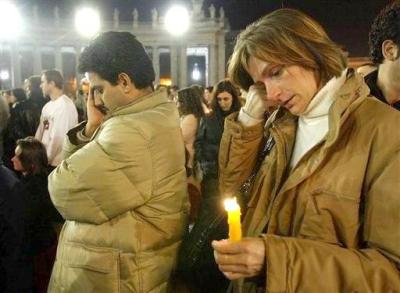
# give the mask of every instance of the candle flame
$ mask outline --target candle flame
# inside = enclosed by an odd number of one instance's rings
[[[238,205],[236,197],[232,198],[230,198],[225,200],[224,202],[225,210],[227,211],[231,211],[240,210],[240,206]]]

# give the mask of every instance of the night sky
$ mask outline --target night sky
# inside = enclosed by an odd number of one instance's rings
[[[225,14],[228,18],[232,30],[240,30],[253,21],[273,10],[283,7],[288,7],[300,9],[310,15],[321,23],[326,29],[331,37],[337,42],[350,51],[350,56],[368,56],[368,32],[372,21],[375,15],[387,4],[391,2],[390,0],[204,0],[204,7],[208,7],[212,2],[217,9],[222,5],[225,10]],[[65,15],[73,18],[74,8],[84,4],[95,6],[99,8],[102,13],[102,18],[112,20],[112,12],[114,8],[120,8],[120,20],[132,20],[132,8],[137,8],[139,12],[139,20],[150,20],[150,10],[153,8],[158,8],[160,16],[164,14],[168,6],[173,3],[182,3],[190,6],[191,0],[172,1],[166,0],[89,0],[85,1],[77,0],[17,0],[24,12],[28,15],[31,6],[36,2],[40,7],[40,15],[52,15],[52,8],[57,4],[60,9],[60,15]]]

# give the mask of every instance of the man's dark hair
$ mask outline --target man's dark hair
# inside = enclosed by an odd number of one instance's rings
[[[16,145],[20,147],[21,151],[19,158],[24,169],[29,175],[43,174],[47,174],[48,159],[45,146],[38,140],[33,137],[25,137],[27,138],[17,140]]]
[[[57,70],[47,70],[43,72],[43,73],[47,82],[50,83],[50,82],[54,82],[55,86],[60,89],[62,90],[63,88],[64,80],[62,74]]]
[[[400,49],[400,2],[396,1],[390,5],[386,6],[378,15],[375,19],[371,27],[369,35],[369,41],[370,53],[372,61],[376,64],[381,64],[384,58],[382,52],[382,45],[385,40],[392,40]]]
[[[94,39],[84,50],[80,57],[78,69],[81,73],[90,72],[95,72],[103,79],[114,85],[117,84],[119,74],[125,73],[130,77],[136,88],[141,89],[152,86],[155,79],[155,75],[152,63],[143,46],[136,38],[135,36],[128,32],[111,32],[104,32]]]

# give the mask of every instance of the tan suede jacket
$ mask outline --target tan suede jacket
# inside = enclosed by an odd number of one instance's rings
[[[237,283],[236,290],[243,292],[255,292],[258,285],[264,284],[262,290],[266,292],[342,293],[351,292],[373,293],[400,292],[400,113],[386,105],[368,96],[369,90],[360,76],[349,74],[345,83],[335,95],[335,101],[329,112],[329,130],[325,138],[305,154],[294,169],[289,171],[288,167],[296,135],[297,119],[287,112],[281,109],[269,128],[264,130],[262,124],[246,128],[236,121],[236,114],[227,118],[220,151],[220,188],[223,194],[233,194],[250,174],[254,165],[263,135],[272,135],[276,143],[269,156],[264,160],[251,191],[252,195],[244,222],[244,235],[251,237],[263,236],[267,253],[265,274],[257,284],[252,279]]]

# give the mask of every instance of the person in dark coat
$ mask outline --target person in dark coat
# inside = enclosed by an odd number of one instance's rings
[[[29,96],[26,95],[25,91],[21,88],[16,88],[11,90],[11,94],[16,98],[16,102],[10,110],[10,116],[6,127],[4,131],[4,164],[10,168],[12,167],[11,160],[13,156],[17,140],[25,137],[34,135],[39,124],[41,111],[44,100],[42,100],[36,96],[36,92],[33,88],[28,91]]]
[[[32,75],[34,76],[31,76],[27,79],[26,90],[27,99],[29,102],[34,107],[32,107],[35,111],[35,117],[39,116],[38,117],[35,123],[35,125],[39,125],[41,111],[44,106],[49,100],[49,99],[43,96],[43,93],[41,87],[40,88],[41,82],[41,76],[37,75]],[[38,127],[33,131],[35,132],[37,128]]]
[[[5,167],[0,160],[0,292],[9,293],[16,293],[33,292],[33,277],[32,260],[29,254],[29,239],[26,226],[27,191],[24,186],[18,179],[12,171]]]
[[[14,156],[12,160],[15,170],[22,173],[21,182],[28,191],[28,196],[26,200],[28,204],[27,215],[27,224],[31,245],[29,251],[34,259],[34,280],[36,293],[47,292],[47,288],[55,258],[57,243],[57,236],[52,224],[60,217],[57,211],[51,201],[47,186],[47,169],[48,161],[45,147],[41,142],[33,137],[26,137],[28,138],[18,140]]]
[[[195,149],[196,159],[200,165],[201,170],[203,174],[202,187],[203,192],[205,192],[204,196],[214,196],[216,189],[211,193],[206,191],[209,187],[214,186],[213,182],[218,179],[218,162],[219,146],[224,128],[224,121],[225,117],[232,113],[240,110],[241,104],[239,98],[239,94],[233,84],[228,80],[221,80],[214,88],[212,93],[211,108],[211,113],[207,116],[201,119],[195,143]]]
[[[195,158],[199,165],[202,172],[202,181],[201,185],[202,193],[202,202],[199,216],[196,221],[191,232],[186,236],[182,245],[180,256],[182,261],[186,262],[185,258],[189,257],[189,254],[197,258],[196,262],[188,272],[180,272],[192,292],[225,292],[228,286],[228,281],[218,269],[213,256],[213,251],[211,245],[211,240],[219,240],[227,237],[227,227],[225,221],[220,221],[216,224],[217,219],[221,213],[219,209],[221,200],[218,190],[218,159],[219,147],[224,127],[224,118],[235,111],[239,111],[241,106],[238,92],[232,83],[228,80],[222,80],[213,88],[211,106],[212,110],[209,115],[201,119],[195,142]],[[208,235],[206,238],[202,235]]]

